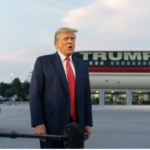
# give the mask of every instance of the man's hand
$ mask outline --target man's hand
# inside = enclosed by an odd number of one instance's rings
[[[84,137],[85,137],[84,141],[85,140],[89,139],[91,132],[91,127],[89,126],[85,126]]]
[[[45,125],[43,124],[41,125],[39,125],[35,127],[35,134],[45,134],[46,135],[47,134]],[[41,141],[46,142],[46,139],[40,139]]]

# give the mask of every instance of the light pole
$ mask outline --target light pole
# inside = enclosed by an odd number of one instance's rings
[[[0,84],[0,96],[1,94],[1,82]]]
[[[23,88],[24,81],[22,79],[21,84],[22,82],[22,86]]]
[[[11,72],[11,83],[12,85],[12,80],[13,74]]]

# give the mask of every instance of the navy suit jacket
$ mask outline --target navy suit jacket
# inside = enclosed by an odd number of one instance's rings
[[[70,122],[70,111],[71,107],[70,104],[70,100],[68,84],[64,69],[58,52],[54,53],[56,54],[42,56],[37,58],[32,75],[30,89],[29,94],[29,98],[31,117],[31,121],[32,127],[42,124],[46,124],[47,134],[53,134],[57,135],[62,134],[64,128],[66,124]],[[89,77],[88,68],[86,64],[78,58],[72,57],[75,69],[76,77],[76,96],[78,111],[79,123],[84,133],[85,126],[92,126],[92,121],[91,98],[91,94],[89,81]]]

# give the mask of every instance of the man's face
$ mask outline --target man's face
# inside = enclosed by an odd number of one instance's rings
[[[61,53],[67,57],[68,57],[74,53],[75,45],[75,37],[74,33],[70,32],[66,32],[68,33],[63,33],[59,34],[56,41],[55,40],[55,44],[57,48]]]

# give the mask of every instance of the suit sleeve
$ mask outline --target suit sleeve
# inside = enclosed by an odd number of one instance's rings
[[[42,101],[44,86],[44,76],[42,66],[40,61],[40,57],[39,59],[38,57],[35,63],[33,72],[31,80],[30,88],[29,93],[29,101],[31,117],[31,126],[34,127],[41,124],[44,124],[44,120],[43,105]]]
[[[86,73],[87,75],[86,82],[85,97],[85,126],[91,126],[92,127],[93,126],[92,117],[92,112],[91,97],[91,93],[90,86],[89,75],[88,68],[86,65]]]

